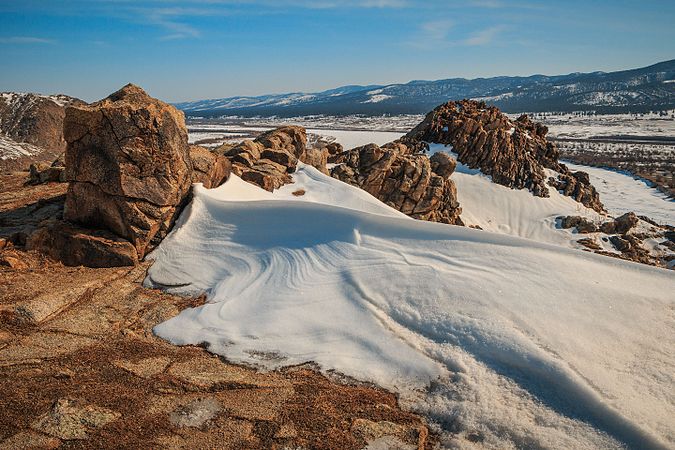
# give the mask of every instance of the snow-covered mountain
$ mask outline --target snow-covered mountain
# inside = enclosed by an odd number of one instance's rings
[[[51,161],[65,150],[66,145],[63,135],[63,122],[65,115],[65,107],[72,103],[81,103],[80,100],[63,95],[45,95],[29,93],[1,92],[0,97],[0,169],[9,168],[26,168],[30,163],[40,161]]]
[[[575,73],[557,76],[535,75],[527,77],[502,77],[470,79],[458,78],[434,81],[412,81],[406,84],[395,84],[383,86],[348,86],[316,93],[295,93],[218,99],[179,103],[175,105],[192,116],[241,115],[246,116],[293,116],[317,114],[337,115],[346,114],[418,114],[427,112],[435,106],[446,101],[468,98],[481,99],[507,112],[562,111],[634,112],[675,108],[675,59],[643,68],[614,72]]]

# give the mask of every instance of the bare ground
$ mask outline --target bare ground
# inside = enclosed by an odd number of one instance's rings
[[[0,253],[0,306],[0,448],[294,448],[357,449],[377,440],[405,448],[431,448],[435,442],[422,418],[400,409],[395,395],[378,388],[335,377],[327,378],[308,365],[264,373],[229,363],[199,347],[176,347],[154,336],[151,328],[187,307],[199,305],[204,299],[179,297],[141,287],[148,263],[132,268],[96,269],[64,266],[36,253],[23,251],[10,245]],[[0,177],[0,219],[15,211],[63,194],[65,184],[22,187],[23,173]]]

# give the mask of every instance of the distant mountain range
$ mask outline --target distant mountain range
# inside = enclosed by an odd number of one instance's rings
[[[468,98],[484,100],[506,112],[581,111],[595,111],[599,113],[643,112],[653,110],[675,109],[675,59],[643,68],[613,72],[575,73],[555,76],[535,75],[527,77],[502,77],[469,79],[459,78],[434,81],[414,81],[404,84],[357,86],[351,85],[316,93],[292,93],[246,97],[242,96],[180,103],[175,105],[191,116],[210,117],[224,115],[259,116],[279,116],[284,117],[319,114],[330,115],[362,114],[367,115],[396,114],[421,114],[446,101]]]

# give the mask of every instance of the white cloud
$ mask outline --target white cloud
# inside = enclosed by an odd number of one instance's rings
[[[455,25],[453,21],[449,20],[438,20],[425,23],[421,26],[421,29],[426,38],[432,40],[437,41],[446,39],[450,31]]]
[[[503,25],[491,27],[475,33],[471,36],[462,42],[466,45],[473,46],[479,46],[486,45],[492,43],[499,33],[501,33],[505,28]]]
[[[56,42],[55,40],[36,37],[26,36],[15,36],[11,37],[0,37],[0,44],[55,44]]]

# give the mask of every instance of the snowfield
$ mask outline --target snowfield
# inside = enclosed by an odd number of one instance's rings
[[[669,271],[507,235],[409,219],[360,190],[300,164],[293,183],[271,194],[232,176],[223,186],[209,191],[195,184],[194,198],[171,233],[149,257],[155,261],[144,284],[184,294],[208,293],[208,304],[185,311],[154,329],[158,335],[178,345],[206,343],[209,350],[234,361],[268,369],[314,361],[325,371],[332,370],[397,391],[403,405],[426,415],[442,433],[443,446],[471,446],[467,435],[479,436],[485,447],[608,448],[666,448],[675,446],[675,279]],[[291,193],[303,188],[307,194],[297,197]],[[477,209],[470,216],[483,221]]]
[[[617,216],[632,211],[639,215],[644,215],[662,224],[675,225],[675,199],[671,199],[665,194],[650,186],[649,182],[621,172],[564,162],[570,169],[576,171],[580,170],[588,173],[591,183],[595,186],[606,209],[613,215]]]
[[[461,219],[468,225],[478,225],[483,230],[512,235],[573,248],[584,248],[575,242],[581,237],[589,237],[573,233],[572,229],[566,230],[556,227],[556,217],[569,215],[582,216],[597,222],[605,222],[608,218],[562,194],[550,187],[550,198],[543,198],[532,195],[527,189],[515,190],[492,182],[490,177],[482,174],[478,169],[471,169],[457,161],[457,168],[450,178],[456,183],[458,199],[462,210]],[[439,152],[448,153],[455,161],[457,155],[452,151],[452,147],[447,147],[442,144],[430,144],[429,155]]]

